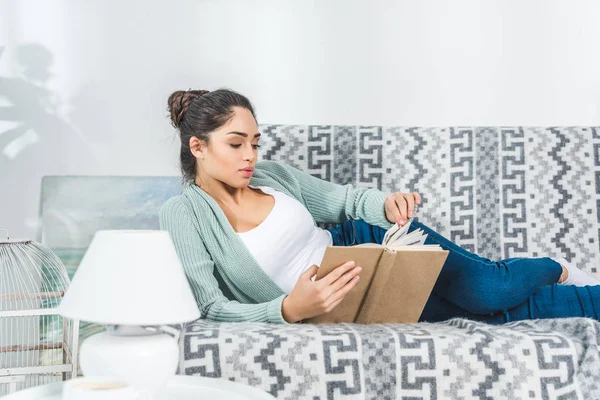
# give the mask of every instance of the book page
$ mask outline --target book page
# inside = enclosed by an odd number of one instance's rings
[[[424,235],[422,230],[419,229],[405,235],[395,240],[390,240],[387,244],[387,246],[398,245],[407,245],[420,244],[424,244],[425,240],[427,236],[426,234]]]
[[[415,245],[401,246],[403,245],[397,246],[386,246],[385,248],[390,250],[399,251],[439,251],[444,249],[440,246],[436,244],[431,244],[429,245]]]
[[[383,242],[382,244],[386,245],[390,243],[395,241],[406,234],[413,220],[411,217],[404,226],[400,226],[396,224],[389,229],[384,236]]]

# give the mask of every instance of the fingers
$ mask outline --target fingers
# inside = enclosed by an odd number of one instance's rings
[[[408,218],[412,218],[414,215],[415,199],[412,193],[411,194],[407,194],[405,197],[407,204],[407,216]]]
[[[420,194],[416,192],[414,192],[409,194],[407,200],[409,205],[408,208],[408,218],[412,218],[414,217],[414,213],[416,206],[421,204],[422,200]]]
[[[363,268],[357,267],[350,270],[341,276],[334,282],[329,286],[328,295],[331,295],[343,288],[350,281],[355,278],[359,278],[358,276],[362,269]],[[330,296],[325,296],[328,297]]]
[[[354,261],[349,261],[341,265],[336,268],[322,279],[320,280],[322,285],[329,286],[344,274],[353,268],[355,265]]]
[[[341,297],[329,305],[325,308],[325,313],[328,313],[333,310],[336,306],[340,304],[344,298],[345,297]]]
[[[318,266],[314,265],[310,266],[305,272],[302,273],[301,277],[305,280],[312,280],[313,276],[314,276],[317,274],[318,270]]]
[[[407,201],[405,197],[402,193],[398,192],[396,192],[394,198],[396,205],[398,209],[399,216],[396,220],[396,221],[399,225],[403,225],[406,221],[407,215],[407,205],[408,207]]]
[[[389,211],[393,219],[400,225],[404,225],[409,218],[413,218],[414,216],[415,205],[420,205],[422,201],[420,194],[416,192],[410,193],[403,193],[397,192],[393,194],[393,198],[395,205],[394,209]]]
[[[395,193],[391,193],[393,194],[389,194],[386,198],[385,205],[386,218],[391,222],[398,222],[400,219],[400,215],[399,210],[395,201]]]
[[[421,205],[422,201],[422,199],[419,193],[418,192],[414,192],[415,202],[417,205]]]
[[[355,276],[355,277],[351,279],[348,283],[339,290],[332,294],[328,299],[329,304],[325,307],[331,309],[341,302],[348,292],[356,286],[360,280],[359,276]]]

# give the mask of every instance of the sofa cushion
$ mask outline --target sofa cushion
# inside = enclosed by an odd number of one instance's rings
[[[295,324],[285,326],[261,323],[218,323],[200,320],[186,326],[180,339],[182,355],[180,373],[228,379],[261,388],[280,399],[311,399],[358,398],[376,399],[413,398],[417,399],[456,398],[555,398],[592,399],[600,393],[600,322],[582,318],[561,319],[515,322],[499,326],[493,326],[462,319],[455,319],[442,323],[357,325],[353,324],[319,325]]]

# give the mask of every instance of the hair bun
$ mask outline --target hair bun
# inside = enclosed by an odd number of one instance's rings
[[[195,99],[210,92],[207,90],[192,90],[184,91],[180,90],[174,92],[169,96],[168,103],[168,109],[170,113],[171,122],[174,127],[179,128],[183,117],[189,106]]]

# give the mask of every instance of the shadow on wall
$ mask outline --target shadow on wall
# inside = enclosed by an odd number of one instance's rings
[[[53,61],[53,57],[50,51],[40,44],[25,44],[18,46],[15,50],[15,58],[21,73],[22,77],[0,77],[0,98],[6,105],[0,106],[0,121],[11,122],[12,128],[0,130],[0,151],[2,164],[20,157],[37,145],[53,141],[64,142],[70,139],[74,140],[79,138],[74,129],[58,115],[58,99],[47,87],[52,75],[51,68]],[[0,62],[6,62],[2,57],[6,49],[2,48],[0,52]]]
[[[24,227],[24,231],[29,236],[37,227],[36,213],[42,176],[53,174],[77,174],[80,170],[85,171],[85,167],[96,160],[93,149],[77,128],[64,117],[68,104],[61,102],[61,96],[50,89],[50,83],[54,76],[52,70],[54,58],[51,52],[45,47],[36,43],[28,43],[12,48],[0,47],[0,63],[11,64],[12,76],[0,76],[0,187],[11,188],[0,200],[4,210],[0,210],[0,226],[15,232]]]

